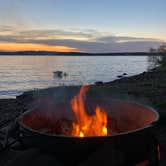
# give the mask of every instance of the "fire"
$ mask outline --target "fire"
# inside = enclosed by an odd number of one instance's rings
[[[76,117],[77,122],[73,122],[73,124],[72,135],[75,136],[81,137],[88,136],[106,136],[107,134],[107,114],[98,106],[96,106],[95,113],[94,115],[88,115],[85,109],[84,101],[85,95],[88,89],[88,86],[82,86],[79,93],[71,100],[71,105]]]

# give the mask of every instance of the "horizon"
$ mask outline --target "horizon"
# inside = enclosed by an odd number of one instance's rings
[[[21,50],[15,51],[11,50],[9,51],[7,50],[3,51],[3,50],[1,51],[0,49],[0,55],[4,55],[2,54],[1,53],[28,53],[32,52],[36,53],[34,52],[39,53],[37,52],[42,53],[46,52],[51,53],[62,53],[66,54],[70,53],[87,54],[93,54],[91,55],[95,54],[93,55],[98,54],[102,54],[100,55],[105,54],[126,54],[126,53],[130,54],[134,53],[133,54],[141,53],[148,54],[152,54],[152,52],[150,52],[150,50],[146,51],[132,52],[89,52],[73,51],[61,51],[63,50],[59,51],[54,51],[38,50]],[[156,53],[158,52],[153,52],[154,54],[158,55]],[[157,49],[155,50],[157,51]]]
[[[5,0],[7,1],[0,0],[0,17],[1,21],[0,26],[0,51],[45,51],[68,52],[106,53],[127,52],[146,52],[151,48],[157,48],[164,42],[166,42],[166,13],[165,11],[166,1],[162,0],[147,0],[146,2],[143,0],[137,1],[127,0],[123,2],[120,0],[111,0],[95,1],[95,3],[87,0],[83,1],[79,0],[71,0],[69,4],[64,0],[50,0],[46,1],[42,0],[35,2],[31,0]]]

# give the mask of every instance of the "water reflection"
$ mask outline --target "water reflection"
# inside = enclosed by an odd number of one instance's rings
[[[69,56],[71,57],[63,56],[58,57],[54,56],[2,56],[0,58],[0,97],[2,98],[6,96],[13,96],[26,90],[37,88],[43,88],[52,86],[67,85],[74,85],[92,83],[96,81],[110,81],[116,79],[117,75],[124,73],[128,73],[128,75],[136,74],[142,72],[146,70],[148,65],[147,62],[147,57],[144,56],[140,57],[124,57],[120,56],[116,57],[79,57]],[[53,73],[57,71],[62,71],[63,73],[67,73],[67,75],[60,78],[55,78]]]

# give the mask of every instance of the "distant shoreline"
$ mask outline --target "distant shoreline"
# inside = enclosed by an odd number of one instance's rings
[[[122,52],[116,53],[118,52],[114,53],[90,53],[74,52],[58,52],[42,51],[23,51],[9,52],[5,52],[1,51],[0,54],[0,56],[12,56],[10,55],[15,56],[158,56],[158,54],[157,53],[143,52]],[[161,52],[160,55],[163,55]]]

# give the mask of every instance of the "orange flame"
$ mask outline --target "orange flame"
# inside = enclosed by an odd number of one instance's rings
[[[88,115],[86,112],[84,102],[85,95],[88,89],[88,86],[82,86],[79,93],[71,100],[71,105],[76,117],[77,122],[73,122],[73,126],[72,135],[75,136],[81,137],[88,136],[106,136],[107,134],[107,114],[98,106],[96,106],[95,113],[94,115]]]

